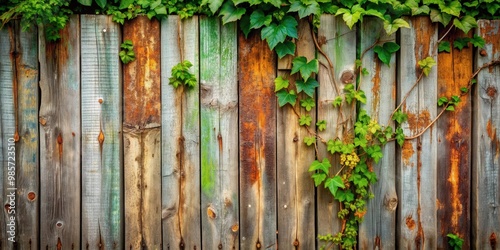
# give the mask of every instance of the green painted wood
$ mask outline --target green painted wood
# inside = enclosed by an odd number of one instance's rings
[[[61,39],[57,42],[50,42],[45,40],[45,33],[41,29],[39,37],[40,77],[41,101],[39,117],[40,123],[40,171],[41,175],[40,198],[40,213],[45,216],[40,217],[40,244],[42,248],[54,249],[58,246],[65,248],[78,248],[80,244],[80,206],[81,151],[80,84],[80,24],[79,15],[71,17],[66,27],[61,32]]]
[[[304,137],[311,136],[306,129],[299,125],[299,118],[296,114],[293,109],[297,110],[300,115],[308,115],[313,118],[311,129],[313,132],[316,121],[315,116],[316,110],[314,109],[308,112],[297,103],[293,108],[289,105],[277,109],[277,162],[277,198],[278,204],[277,208],[278,214],[278,245],[283,248],[290,249],[300,245],[300,249],[314,249],[316,242],[315,227],[314,184],[308,171],[308,167],[315,159],[315,154],[314,147],[309,147],[303,142]],[[299,38],[296,44],[297,48],[296,51],[298,56],[305,56],[309,61],[315,58],[315,46],[312,39],[309,22],[305,20],[299,20],[298,33]],[[282,67],[286,69],[278,70],[278,74],[284,78],[290,80],[293,87],[296,77],[290,77],[290,68]],[[290,59],[286,57],[278,61],[278,65],[291,66]],[[301,98],[305,98],[307,95],[300,94]]]
[[[239,227],[238,168],[233,167],[238,165],[238,127],[238,107],[237,62],[237,33],[235,24],[222,25],[219,18],[213,17],[200,17],[200,34],[203,38],[200,42],[200,57],[201,143],[201,189],[202,247],[209,249],[235,249],[239,247],[239,240],[237,227]]]
[[[498,95],[500,72],[500,68],[498,64],[496,66],[487,68],[481,71],[477,76],[477,84],[474,96],[476,102],[474,105],[474,122],[472,132],[473,143],[472,160],[472,169],[473,173],[472,186],[473,197],[472,204],[472,248],[481,249],[498,249],[500,246],[500,218],[499,214],[500,196],[500,172],[499,168],[500,160],[500,150],[499,133],[496,129],[500,127],[500,105]],[[475,56],[476,60],[476,68],[480,67],[492,60],[499,60],[500,54],[500,45],[498,41],[500,40],[500,21],[479,20],[476,34],[484,38],[486,43],[483,49],[478,51]]]
[[[383,157],[378,163],[371,166],[377,175],[379,181],[370,188],[376,198],[368,200],[368,208],[363,221],[360,225],[359,236],[359,249],[396,249],[396,210],[398,201],[398,197],[396,191],[396,168],[395,153],[396,142],[387,143],[383,148]],[[378,41],[382,44],[389,41],[395,42],[395,35],[387,36],[384,30],[382,21],[375,19],[366,19],[361,26],[360,35],[360,52],[366,51],[362,59],[362,66],[367,69],[369,75],[360,75],[360,89],[366,93],[367,101],[361,108],[366,110],[368,115],[382,125],[386,125],[390,119],[390,115],[396,106],[396,54],[393,54],[389,67],[382,63],[372,49],[366,50]]]
[[[322,15],[318,32],[318,41],[321,47],[333,64],[333,73],[330,68],[329,63],[323,55],[319,55],[320,65],[318,80],[320,85],[318,90],[317,121],[324,120],[327,122],[327,130],[318,133],[323,139],[328,140],[338,138],[344,138],[351,131],[352,125],[343,121],[354,115],[354,107],[345,104],[341,109],[342,114],[341,116],[338,108],[333,108],[332,102],[339,94],[343,92],[344,83],[355,79],[354,74],[356,51],[356,31],[348,28],[340,17],[336,17],[332,15]],[[322,235],[331,234],[336,235],[341,229],[341,222],[337,216],[339,205],[328,190],[320,186],[317,190],[317,209],[316,213],[321,216],[317,218],[317,233]],[[321,143],[319,147],[318,159],[322,160],[328,157],[332,165],[332,175],[338,171],[339,161],[338,157],[333,157],[327,152],[326,145]]]
[[[82,53],[81,58],[81,104],[82,134],[82,247],[92,249],[98,248],[107,249],[123,249],[122,168],[122,135],[121,74],[121,66],[118,54],[121,41],[120,26],[112,21],[110,16],[81,15],[81,49]]]
[[[199,44],[198,17],[180,21],[179,16],[171,16],[161,21],[161,38],[162,44],[161,51],[162,59],[161,63],[162,73],[162,197],[163,247],[174,249],[201,249],[201,243],[200,184],[200,164],[199,91],[199,83],[194,89],[174,88],[170,85],[168,79],[171,75],[171,68],[183,60],[188,60],[194,64],[190,71],[198,78],[199,66]]]
[[[0,185],[0,199],[2,206],[0,221],[0,249],[14,249],[11,241],[9,241],[9,237],[15,237],[16,231],[11,231],[7,224],[17,224],[15,216],[13,219],[14,223],[10,221],[11,214],[8,214],[10,210],[6,209],[10,200],[9,196],[14,190],[15,183],[10,184],[8,179],[9,173],[9,162],[11,167],[16,164],[16,155],[14,138],[15,130],[14,101],[13,86],[14,61],[10,54],[15,50],[14,30],[13,23],[9,23],[2,29],[0,29],[0,97],[0,129],[0,165],[2,169],[0,172],[0,179],[2,182]],[[11,168],[10,171],[16,171]],[[10,239],[15,241],[15,238]]]
[[[397,177],[399,198],[398,211],[398,223],[397,235],[399,247],[407,249],[435,249],[437,245],[436,185],[437,153],[438,139],[436,129],[432,128],[419,137],[413,140],[407,140],[398,152],[397,159],[399,168]],[[402,29],[400,34],[401,58],[399,62],[398,97],[401,98],[409,92],[419,76],[421,70],[416,68],[417,62],[431,55],[437,62],[437,26],[431,23],[427,16],[408,19],[411,29]],[[416,135],[430,123],[437,116],[437,70],[435,66],[411,92],[401,110],[408,115],[408,121],[402,125],[406,136]]]

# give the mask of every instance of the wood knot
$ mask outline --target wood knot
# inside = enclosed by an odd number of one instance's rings
[[[47,125],[46,124],[46,121],[43,117],[39,117],[39,123],[43,126]]]
[[[261,247],[261,243],[258,241],[257,240],[256,247],[258,249],[262,248]]]
[[[58,228],[62,228],[64,224],[63,223],[62,221],[58,221],[57,223],[56,221],[56,227]]]
[[[30,201],[34,201],[36,198],[36,194],[33,192],[29,192],[27,195],[28,200]]]
[[[207,209],[207,214],[210,219],[214,219],[218,216],[217,215],[214,209],[210,206]]]
[[[63,139],[61,134],[59,134],[57,138],[57,143],[61,145],[63,143]]]
[[[497,89],[493,86],[489,86],[486,90],[487,95],[491,98],[495,98],[497,93]]]
[[[99,99],[98,101],[100,105],[101,104],[103,103],[103,99]]]
[[[296,247],[298,247],[300,243],[299,243],[298,239],[295,239],[294,243],[293,241],[293,246]]]
[[[340,79],[343,84],[346,84],[353,83],[355,79],[355,75],[353,71],[349,70],[342,72],[341,77]]]
[[[231,228],[232,232],[236,233],[236,231],[237,233],[239,229],[239,225],[238,224],[234,224]]]
[[[16,129],[14,136],[14,141],[17,142],[19,141],[20,137],[18,132]]]
[[[496,249],[497,243],[497,238],[495,233],[493,232],[490,236],[489,240],[491,248],[494,249]]]
[[[98,137],[98,142],[102,145],[105,139],[105,137],[102,130],[101,130]]]
[[[218,247],[218,249],[222,249],[223,248],[222,244],[219,244]]]
[[[480,55],[484,57],[485,56],[487,56],[487,53],[485,49],[481,49],[480,51]]]

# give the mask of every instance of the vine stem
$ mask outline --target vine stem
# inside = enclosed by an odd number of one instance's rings
[[[423,77],[423,72],[421,72],[419,76],[411,88],[405,95],[401,101],[391,114],[391,115],[388,122],[390,123],[391,122],[394,115],[401,107],[405,102],[406,100],[414,89],[416,87]]]

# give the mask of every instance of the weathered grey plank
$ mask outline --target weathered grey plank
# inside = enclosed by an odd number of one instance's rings
[[[314,249],[316,243],[315,226],[314,185],[307,167],[315,160],[315,154],[314,147],[309,147],[303,143],[304,137],[311,136],[306,129],[299,125],[299,118],[289,104],[277,110],[277,163],[277,175],[278,245],[286,249],[297,247],[296,249]],[[297,56],[305,56],[309,61],[315,58],[315,46],[311,34],[310,26],[308,20],[300,20],[298,27],[298,36],[296,52]],[[285,79],[289,79],[292,87],[297,77],[290,77],[291,62],[287,56],[277,63],[284,66],[277,73]],[[297,102],[294,108],[301,115],[307,115],[312,116],[311,131],[315,131],[315,108],[308,112]],[[301,93],[301,99],[307,96]]]
[[[409,249],[435,249],[437,245],[436,189],[437,147],[437,140],[436,129],[431,128],[421,136],[413,140],[407,140],[397,155],[399,169],[397,178],[399,199],[398,210],[398,236],[399,247]],[[411,90],[422,70],[416,68],[417,62],[430,56],[437,61],[437,26],[431,23],[427,16],[408,19],[411,29],[401,29],[401,59],[399,63],[399,81],[398,96],[402,97],[411,92],[401,110],[408,115],[408,121],[402,125],[406,136],[414,136],[427,126],[437,116],[437,67],[432,68],[428,76],[424,76],[415,89]]]
[[[40,74],[41,102],[39,117],[40,127],[40,171],[41,175],[40,194],[40,223],[40,247],[53,249],[59,246],[66,248],[78,248],[80,244],[80,181],[81,167],[80,156],[81,152],[80,85],[80,57],[79,16],[72,16],[67,25],[61,32],[61,39],[57,42],[50,42],[45,39],[45,32],[40,28],[39,39]]]
[[[372,166],[378,178],[378,182],[370,188],[373,193],[375,198],[368,201],[367,212],[362,223],[360,224],[359,239],[359,249],[396,249],[396,211],[398,199],[396,191],[396,181],[395,142],[385,144],[382,150],[384,157],[377,163]],[[395,35],[387,36],[383,28],[383,23],[378,19],[374,19],[366,18],[361,26],[360,36],[361,52],[366,51],[362,59],[362,67],[367,69],[369,75],[360,75],[360,89],[366,93],[367,101],[361,108],[366,110],[368,115],[374,120],[378,121],[381,125],[385,125],[389,120],[392,112],[396,106],[396,57],[394,53],[389,66],[382,63],[370,47],[377,42],[382,46],[384,42],[395,42]]]
[[[333,100],[340,94],[342,94],[345,83],[354,82],[355,78],[354,74],[356,53],[356,31],[348,29],[341,17],[337,17],[330,15],[321,15],[321,25],[318,31],[318,41],[323,51],[332,62],[333,70],[323,55],[319,55],[320,65],[318,77],[320,86],[318,93],[318,106],[317,110],[318,114],[317,121],[325,120],[327,124],[327,130],[317,133],[325,140],[344,138],[349,132],[353,125],[347,122],[350,117],[354,118],[354,106],[348,105],[344,105],[339,109],[332,106]],[[318,234],[322,235],[338,233],[341,229],[341,222],[337,217],[339,206],[338,202],[334,201],[332,194],[326,189],[321,187],[317,189],[317,209],[316,214],[321,215],[317,220],[317,226]],[[338,170],[339,163],[338,157],[333,157],[327,152],[326,145],[319,144],[319,150],[318,159],[321,160],[328,157],[332,165],[332,175]]]
[[[121,152],[122,142],[121,78],[121,67],[118,54],[121,38],[120,27],[112,21],[110,16],[81,15],[81,51],[85,51],[81,56],[81,78],[82,158],[82,242],[83,248],[123,249],[123,237],[122,182],[122,157]]]
[[[163,247],[174,249],[192,249],[201,247],[200,216],[200,153],[199,146],[200,142],[199,115],[199,85],[193,89],[181,88],[175,89],[168,83],[172,67],[184,60],[189,60],[193,65],[190,71],[198,77],[198,60],[199,44],[198,21],[197,17],[181,21],[178,16],[170,16],[161,22],[162,60],[161,66],[162,72],[162,196]]]
[[[239,227],[238,168],[234,167],[238,165],[238,117],[237,52],[237,25],[233,23],[222,26],[218,17],[200,17],[200,34],[203,38],[200,42],[200,66],[201,134],[201,190],[202,240],[202,247],[209,249],[239,249],[239,240],[237,227]]]
[[[123,28],[123,39],[132,41],[137,59],[123,66],[124,74],[124,119],[123,123],[124,129],[124,174],[125,212],[125,247],[129,249],[160,249],[162,244],[161,227],[161,148],[161,132],[159,126],[161,121],[160,112],[160,82],[161,78],[160,63],[160,24],[156,19],[150,20],[145,16],[141,16],[126,22]]]
[[[260,34],[256,32],[251,32],[246,40],[241,32],[239,36],[238,56],[239,74],[239,95],[240,177],[240,245],[242,249],[266,249],[277,248],[276,241],[277,222],[276,217],[276,111],[276,101],[274,91],[274,80],[276,76],[276,61],[275,54],[269,48],[266,42],[260,39]]]
[[[13,23],[10,23],[0,30],[0,84],[0,115],[0,160],[2,171],[0,171],[0,175],[2,182],[0,185],[0,199],[2,206],[2,212],[0,218],[0,244],[0,249],[13,249],[13,243],[17,232],[10,230],[10,225],[18,223],[14,216],[12,221],[9,208],[10,196],[6,196],[15,191],[11,188],[15,188],[15,182],[10,183],[8,177],[10,173],[15,173],[15,169],[16,161],[15,141],[14,137],[16,129],[14,110],[14,88],[13,79],[14,67],[13,54],[15,47],[13,27]],[[11,168],[9,170],[9,163]]]
[[[500,218],[499,214],[500,198],[500,170],[498,166],[500,165],[500,150],[499,133],[497,129],[500,125],[500,100],[498,97],[498,90],[500,87],[500,68],[498,64],[496,66],[487,68],[481,71],[477,76],[477,83],[476,90],[474,94],[475,106],[472,134],[473,139],[472,164],[473,177],[472,182],[472,194],[473,198],[472,203],[472,248],[481,249],[498,249],[500,246],[499,240],[500,234]],[[485,39],[486,43],[485,47],[476,54],[476,68],[480,67],[492,60],[499,60],[500,54],[500,21],[495,21],[479,20],[478,25],[477,34]]]

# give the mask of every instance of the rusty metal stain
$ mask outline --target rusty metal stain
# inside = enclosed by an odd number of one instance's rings
[[[207,209],[207,216],[211,219],[216,219],[217,217],[217,215],[214,208],[210,206]]]
[[[421,199],[422,195],[421,190],[421,182],[422,162],[421,158],[422,150],[422,146],[421,137],[420,137],[416,139],[417,141],[417,193],[418,199],[417,210],[417,215],[418,227],[417,236],[415,240],[417,248],[417,249],[421,249],[425,240],[425,236],[423,231],[421,213]]]
[[[57,137],[57,143],[59,155],[59,158],[62,159],[63,151],[63,139],[61,134],[60,133]]]
[[[415,17],[411,19],[412,26],[414,27],[413,30],[415,30],[415,48],[414,46],[415,57],[417,61],[421,60],[430,55],[435,54],[431,52],[431,43],[428,41],[433,41],[433,35],[435,34],[435,30],[437,26],[433,23],[431,21],[428,17],[420,16],[422,17]],[[418,66],[418,70],[421,71],[421,70]],[[414,66],[417,67],[417,65]]]
[[[497,246],[497,238],[495,233],[493,231],[489,238],[489,242],[492,250],[495,250]]]
[[[415,152],[413,148],[413,145],[411,141],[405,140],[402,147],[402,156],[403,162],[405,166],[411,166],[415,165],[411,162],[411,159]]]
[[[123,28],[124,36],[124,40],[132,40],[136,57],[135,61],[124,65],[123,78],[124,85],[123,89],[124,101],[124,115],[123,120],[125,125],[137,128],[145,128],[158,126],[161,122],[160,102],[161,98],[160,87],[161,77],[160,56],[160,23],[157,19],[150,20],[145,16],[140,16],[125,23]]]
[[[406,217],[405,222],[406,225],[409,230],[414,230],[416,225],[416,224],[414,220],[411,215],[410,215]]]
[[[100,130],[100,132],[97,139],[98,139],[99,144],[102,146],[105,139],[105,138],[104,134],[102,130]]]
[[[380,77],[381,67],[381,63],[379,59],[375,57],[374,56],[375,71],[374,75],[371,81],[373,83],[371,91],[373,96],[372,105],[371,110],[372,108],[372,115],[374,116],[373,118],[377,120],[378,115],[377,111],[380,103],[380,95],[381,81]]]
[[[58,236],[57,249],[57,250],[61,250],[62,248],[62,243],[60,238]]]

